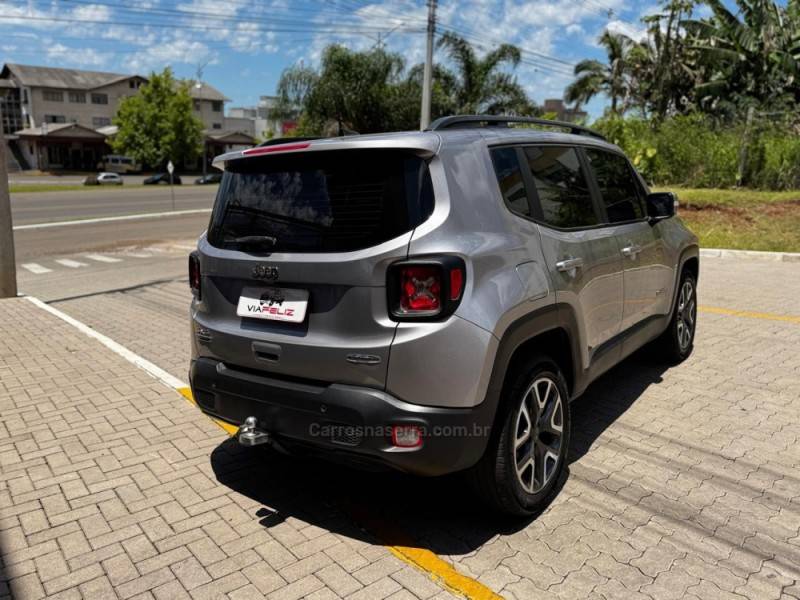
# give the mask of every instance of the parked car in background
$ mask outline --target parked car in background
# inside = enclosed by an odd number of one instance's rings
[[[90,175],[84,179],[84,185],[123,185],[123,179],[118,173],[103,172],[96,175]]]
[[[676,215],[676,197],[671,192],[652,193],[622,151],[599,134],[577,125],[522,117],[460,116],[439,119],[426,131],[295,142],[226,153],[214,161],[226,170],[210,223],[189,260],[192,307],[191,388],[199,409],[239,428],[237,438],[244,445],[270,444],[282,451],[393,467],[407,473],[431,476],[463,471],[489,505],[509,514],[528,515],[542,509],[556,492],[570,453],[570,404],[599,376],[647,343],[670,365],[686,359],[692,352],[697,311],[698,241]],[[509,127],[510,122],[550,128]]]
[[[144,179],[143,184],[147,185],[164,184],[170,184],[170,177],[169,173],[159,173]],[[176,185],[181,185],[182,183],[180,176],[176,174],[172,174],[172,183]]]
[[[132,158],[119,155],[105,155],[100,163],[98,168],[106,172],[123,173],[131,173],[141,171],[141,165]]]
[[[222,178],[222,172],[216,173],[210,173],[202,176],[196,179],[194,183],[198,185],[215,184],[221,182]]]

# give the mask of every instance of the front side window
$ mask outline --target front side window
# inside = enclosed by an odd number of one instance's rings
[[[622,156],[609,152],[593,149],[587,149],[586,154],[596,178],[599,190],[605,207],[609,222],[614,223],[641,219],[644,215],[639,188],[627,160]]]
[[[577,153],[574,148],[555,146],[531,146],[524,149],[534,184],[537,197],[542,213],[542,218],[544,222],[555,227],[566,229],[593,226],[599,223],[592,200],[590,191]]]
[[[518,214],[530,217],[530,207],[516,149],[512,147],[496,148],[491,150],[491,157],[498,182],[504,200],[509,209]]]

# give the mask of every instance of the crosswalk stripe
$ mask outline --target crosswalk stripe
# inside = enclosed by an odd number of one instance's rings
[[[85,263],[69,259],[57,259],[54,261],[66,267],[71,268],[77,268],[89,266]]]
[[[152,257],[152,254],[144,253],[132,252],[128,252],[124,255],[136,258],[148,258]]]
[[[37,263],[25,263],[21,265],[21,266],[32,273],[37,274],[42,274],[51,272],[52,270]]]
[[[111,263],[121,262],[122,259],[116,258],[109,256],[98,254],[88,254],[84,257],[98,262]]]

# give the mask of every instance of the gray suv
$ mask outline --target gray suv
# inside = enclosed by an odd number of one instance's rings
[[[439,119],[426,131],[287,142],[228,153],[215,159],[224,172],[208,229],[190,258],[192,340],[191,385],[199,409],[238,428],[238,441],[370,467],[381,466],[430,477],[464,470],[481,496],[499,511],[528,515],[541,508],[553,493],[568,456],[571,401],[580,395],[595,378],[649,342],[669,361],[679,363],[692,352],[697,310],[698,242],[675,215],[676,198],[672,193],[652,193],[619,148],[587,129],[566,123],[511,117],[459,116]]]

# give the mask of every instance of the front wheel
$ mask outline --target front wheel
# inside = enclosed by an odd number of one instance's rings
[[[537,357],[530,360],[511,374],[513,384],[508,388],[508,396],[499,415],[501,429],[491,442],[485,455],[471,473],[472,483],[481,497],[496,510],[512,515],[525,516],[533,514],[545,507],[556,489],[557,483],[566,463],[569,448],[570,428],[569,398],[566,383],[557,365],[547,357]]]
[[[696,279],[690,272],[684,271],[681,277],[677,297],[669,325],[662,335],[654,343],[654,347],[665,360],[671,363],[678,363],[688,358],[693,349],[697,317],[697,298]]]

